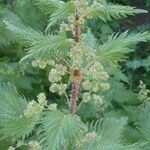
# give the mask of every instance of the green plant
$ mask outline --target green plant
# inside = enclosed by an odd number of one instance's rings
[[[41,11],[50,16],[45,32],[42,32],[28,25],[24,24],[22,20],[14,13],[8,11],[3,11],[3,15],[2,23],[6,31],[11,33],[15,37],[15,41],[26,47],[27,53],[21,60],[20,64],[26,64],[26,62],[32,62],[32,66],[44,70],[49,82],[49,89],[51,93],[55,94],[56,101],[50,101],[51,97],[46,98],[44,91],[38,95],[36,99],[29,101],[25,97],[20,95],[12,84],[1,83],[0,88],[1,91],[0,96],[1,105],[0,106],[0,116],[1,128],[0,132],[2,139],[10,138],[15,146],[14,147],[19,147],[24,146],[31,150],[46,149],[58,150],[73,149],[86,149],[119,150],[128,150],[147,149],[150,143],[147,131],[149,131],[150,119],[146,119],[149,109],[149,101],[146,94],[146,102],[147,106],[144,108],[145,100],[139,100],[138,95],[129,89],[128,90],[120,80],[128,84],[128,78],[123,74],[119,68],[119,63],[123,62],[127,58],[127,54],[133,51],[133,46],[139,42],[144,42],[150,39],[150,35],[148,32],[138,33],[130,33],[127,31],[109,36],[108,40],[100,44],[99,39],[96,39],[87,25],[89,20],[93,18],[106,22],[115,19],[119,19],[139,13],[146,13],[147,11],[128,6],[116,5],[108,3],[104,0],[90,1],[79,0],[66,2],[57,0],[35,0],[34,3]],[[136,140],[136,138],[132,141],[129,140],[131,136],[129,130],[136,130],[137,134],[143,133],[141,140]],[[129,117],[135,111],[140,112],[138,116]],[[131,104],[139,106],[137,107],[132,107]],[[8,148],[13,150],[13,146]],[[60,99],[62,102],[56,102]],[[127,134],[123,133],[127,130]],[[58,99],[56,95],[59,95]]]

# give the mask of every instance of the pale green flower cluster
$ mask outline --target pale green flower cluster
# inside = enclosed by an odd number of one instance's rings
[[[66,71],[67,71],[67,67],[62,65],[62,64],[57,65],[59,64],[57,64],[53,67],[55,68],[52,68],[49,74],[49,81],[52,83],[58,82],[62,80],[62,76],[65,75]]]
[[[67,84],[58,83],[61,82],[62,78],[62,76],[63,76],[65,75],[67,71],[67,67],[62,65],[63,64],[56,64],[55,63],[54,68],[52,68],[49,74],[49,80],[52,84],[49,89],[50,89],[51,92],[54,93],[58,92],[60,96],[61,95],[64,94],[67,88]]]
[[[19,140],[20,141],[17,141],[16,147],[18,148],[24,145],[25,145],[27,144],[23,141]]]
[[[70,57],[72,61],[72,69],[80,69],[82,72],[83,70],[86,66],[88,63],[90,66],[89,61],[90,63],[96,60],[96,58],[95,54],[94,54],[92,49],[88,47],[84,44],[82,43],[78,43],[77,45],[73,47],[73,48],[70,52]]]
[[[71,68],[74,69],[79,69],[81,73],[82,83],[81,81],[81,86],[84,91],[82,99],[83,99],[83,102],[89,102],[90,100],[94,100],[95,104],[102,106],[103,105],[103,101],[101,97],[98,95],[93,93],[95,93],[101,91],[105,91],[109,89],[110,88],[110,84],[107,81],[109,78],[108,72],[104,71],[104,68],[97,59],[96,55],[92,49],[82,43],[78,43],[70,53],[70,57],[72,61],[72,64]]]
[[[33,61],[32,64],[33,67],[39,67],[41,69],[45,69],[47,65],[55,66],[53,65],[55,65],[55,61],[51,59],[46,61],[45,61],[41,59],[37,59]]]
[[[68,85],[66,84],[60,84],[54,83],[49,87],[51,88],[49,88],[52,93],[54,93],[58,92],[59,94],[60,95],[64,94],[66,90]]]
[[[15,148],[11,146],[7,149],[10,150],[15,150]]]
[[[28,142],[29,150],[42,150],[42,148],[38,142],[36,141],[31,141],[29,143]]]
[[[60,32],[68,31],[72,31],[73,29],[73,24],[72,23],[68,23],[68,24],[64,22],[61,24],[60,25],[60,29],[59,27]]]
[[[93,99],[96,105],[102,106],[104,103],[104,102],[101,96],[95,94],[91,95],[93,96]]]
[[[49,110],[57,110],[57,104],[55,102],[54,104],[50,104],[48,107]]]
[[[100,96],[96,94],[92,94],[89,92],[84,92],[82,98],[82,99],[84,103],[88,103],[89,101],[93,100],[96,105],[102,106],[104,103],[104,102],[101,96]]]
[[[83,89],[87,91],[91,91],[96,92],[99,90],[103,90],[104,91],[109,89],[110,87],[110,85],[106,82],[109,78],[109,75],[103,70],[103,66],[98,62],[94,62],[93,64],[85,69],[84,68],[83,75],[85,78],[84,82],[82,84]]]
[[[87,1],[79,0],[75,0],[77,1],[72,0],[72,1],[74,4],[77,9],[78,7],[78,15],[80,16],[79,20],[81,28],[83,26],[85,22],[84,18],[86,15],[84,14],[87,14],[88,10],[87,8],[90,8],[88,7],[88,3]],[[72,31],[73,35],[75,34],[74,26],[75,22],[75,15],[77,14],[73,14],[69,16],[68,15],[68,19],[67,23],[65,23],[63,22],[60,26],[60,32],[68,31]]]
[[[150,101],[150,97],[148,97],[148,95],[150,92],[150,90],[145,88],[147,87],[146,86],[141,80],[140,83],[138,87],[140,88],[140,90],[138,94],[138,99],[143,102],[148,101]]]
[[[44,93],[40,93],[37,97],[38,98],[37,102],[34,100],[30,101],[27,106],[27,109],[24,111],[24,115],[29,118],[38,113],[42,112],[44,108],[44,106],[48,105],[47,104],[46,97]]]
[[[81,141],[81,143],[86,143],[92,141],[96,138],[97,138],[98,135],[97,134],[94,130],[93,132],[91,132],[87,133]]]
[[[88,6],[88,2],[84,0],[75,0],[77,1],[73,1],[74,5],[78,8],[78,14],[81,15],[84,13]]]

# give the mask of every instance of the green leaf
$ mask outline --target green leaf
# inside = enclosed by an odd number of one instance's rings
[[[104,21],[105,23],[107,20],[110,21],[114,19],[119,19],[127,17],[128,15],[132,15],[140,13],[147,13],[148,11],[140,9],[136,9],[135,7],[128,6],[124,6],[116,4],[108,3],[106,1],[102,1],[98,3],[96,2],[92,5],[91,10],[89,14],[93,16],[93,17],[97,17]]]
[[[128,34],[128,31],[125,31],[125,32],[119,35],[118,33],[116,34],[111,35],[108,39],[108,41],[102,45],[100,45],[96,53],[97,53],[98,59],[104,64],[106,64],[112,67],[116,67],[118,66],[118,62],[124,61],[127,57],[127,54],[133,51],[132,46],[133,44],[137,44],[139,42],[144,42],[146,41],[148,36],[149,36],[149,33],[146,32],[142,33],[134,33]]]
[[[60,8],[62,4],[63,6],[64,2],[59,0],[35,0],[35,5],[38,6],[39,9],[46,14],[49,14],[56,10]]]
[[[51,57],[55,58],[56,54],[58,56],[60,56],[67,53],[66,52],[70,49],[70,43],[67,39],[66,35],[64,33],[57,35],[45,35],[39,31],[35,31],[35,30],[27,26],[26,27],[16,15],[15,17],[17,18],[15,22],[14,21],[10,19],[8,20],[7,18],[3,21],[6,25],[7,29],[8,29],[14,33],[17,37],[18,41],[22,43],[26,46],[28,51],[27,54],[22,60],[29,58],[35,58],[50,59]],[[18,20],[20,21],[17,21]]]
[[[81,36],[81,40],[88,46],[94,50],[96,49],[98,45],[98,41],[94,36],[91,31],[92,30],[88,30],[86,34],[82,34]]]
[[[8,84],[1,83],[0,86],[0,92],[1,90],[0,97],[0,104],[1,102],[0,109],[0,126],[1,124],[0,134],[2,135],[2,139],[6,139],[9,138],[14,139],[12,138],[18,139],[20,138],[25,139],[32,131],[39,118],[39,116],[34,116],[30,118],[25,117],[24,114],[24,110],[25,110],[27,105],[27,101],[25,97],[20,95],[19,94],[14,86],[8,83]]]
[[[122,118],[118,119],[114,118],[106,118],[103,123],[99,124],[98,122],[99,128],[98,126],[97,136],[93,137],[92,135],[90,138],[90,133],[88,133],[89,135],[87,141],[83,141],[85,142],[81,143],[80,148],[82,150],[102,150],[136,150],[136,149],[140,150],[140,147],[144,144],[136,143],[132,145],[126,145],[123,143],[122,134],[124,130],[127,123],[127,118]],[[97,123],[96,121],[96,125],[97,127]],[[93,127],[95,128],[95,124]]]
[[[32,43],[28,49],[26,50],[28,50],[27,54],[22,60],[29,58],[38,58],[47,59],[54,58],[55,60],[56,56],[59,57],[60,57],[65,54],[69,51],[70,47],[71,46],[69,40],[68,42],[65,34],[60,34],[62,35],[47,35],[40,38],[36,41]]]
[[[82,135],[86,130],[86,126],[82,123],[78,117],[68,114],[67,115],[57,110],[53,110],[55,111],[46,112],[45,115],[44,120],[43,118],[41,129],[39,130],[39,134],[43,134],[40,139],[44,149],[48,150],[50,149],[55,150],[63,148],[66,149],[71,145],[72,146],[74,146],[77,141],[79,141]]]
[[[56,24],[57,23],[61,23],[62,21],[66,21],[70,15],[74,13],[75,9],[75,7],[73,3],[74,2],[65,2],[67,3],[62,3],[59,8],[54,11],[50,16],[50,18],[48,22],[49,22],[49,23],[45,31],[46,32],[48,31],[51,26]]]
[[[8,14],[4,17],[3,21],[5,24],[7,29],[11,31],[21,43],[25,43],[25,45],[29,45],[33,42],[38,40],[39,38],[45,36],[41,33],[43,32],[37,31],[36,31],[30,27],[29,26],[25,26],[22,21],[21,18],[20,18],[15,14],[11,12],[7,12]]]
[[[145,107],[146,108],[142,108],[140,113],[139,116],[138,120],[136,124],[138,125],[138,129],[139,129],[141,133],[141,138],[142,136],[144,140],[145,138],[150,144],[150,103],[147,103]]]

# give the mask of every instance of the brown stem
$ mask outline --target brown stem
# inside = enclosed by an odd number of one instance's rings
[[[75,19],[75,23],[74,27],[75,33],[74,38],[75,44],[79,42],[80,38],[80,31],[81,33],[80,29],[81,31],[80,27],[79,16],[80,15],[76,14]]]
[[[75,112],[77,105],[78,95],[78,91],[79,87],[73,80],[72,84],[72,88],[70,102],[69,112],[72,114],[75,114]]]
[[[71,77],[72,85],[71,85],[72,87],[70,99],[69,112],[69,113],[74,114],[75,114],[76,108],[77,106],[78,94],[80,82],[80,70],[78,69],[74,69]],[[76,46],[76,45],[80,40],[80,31],[81,33],[80,20],[79,22],[80,18],[78,14],[76,9],[76,12],[74,24],[74,46]]]

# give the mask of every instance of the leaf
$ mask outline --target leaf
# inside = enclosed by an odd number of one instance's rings
[[[27,54],[22,60],[29,58],[35,58],[50,59],[51,57],[55,58],[56,55],[60,56],[64,54],[68,51],[70,47],[70,43],[67,39],[65,34],[55,35],[45,35],[40,32],[41,31],[36,31],[33,29],[24,25],[21,21],[15,22],[13,20],[9,19],[10,20],[4,19],[4,21],[3,21],[6,25],[6,27],[16,35],[18,40],[26,46],[28,51]],[[19,20],[19,19],[16,15],[15,17]]]
[[[143,42],[147,40],[147,37],[150,35],[146,32],[142,33],[134,33],[128,34],[128,31],[125,31],[125,32],[119,35],[118,33],[116,34],[111,35],[108,39],[108,41],[102,45],[100,45],[96,52],[99,60],[100,61],[104,64],[106,64],[114,68],[118,66],[118,62],[124,61],[127,57],[127,54],[133,51],[133,49],[131,48],[133,44],[137,44],[137,43],[142,41]]]
[[[25,43],[25,45],[29,45],[33,42],[38,40],[40,38],[38,37],[43,37],[43,36],[42,32],[38,31],[36,31],[30,27],[29,26],[25,26],[22,21],[21,18],[20,18],[15,14],[11,12],[7,12],[8,14],[4,17],[3,21],[5,24],[7,29],[11,31],[21,43]]]
[[[124,104],[130,104],[130,105],[134,104],[138,104],[139,102],[137,98],[137,94],[132,91],[133,90],[127,89],[126,88],[123,83],[119,82],[116,80],[115,79],[111,79],[110,82],[111,87],[109,91],[105,92],[105,98],[110,101],[114,101],[121,105]]]
[[[55,111],[46,112],[45,115],[44,120],[43,118],[41,129],[39,130],[39,134],[43,134],[42,136],[40,135],[41,143],[43,146],[43,148],[49,150],[49,149],[58,150],[62,148],[67,149],[70,145],[74,146],[77,141],[79,141],[82,135],[86,130],[86,126],[82,123],[78,117],[67,114],[67,115],[57,110],[53,110]]]
[[[146,108],[142,108],[138,118],[138,120],[136,124],[137,124],[137,128],[139,129],[141,133],[141,138],[142,136],[144,140],[145,138],[150,144],[150,103],[146,103],[148,104],[144,107]]]
[[[116,4],[108,3],[105,1],[101,1],[98,3],[99,2],[94,2],[91,8],[91,11],[89,13],[91,16],[100,18],[102,20],[105,22],[108,21],[106,20],[110,21],[114,19],[119,19],[127,17],[128,15],[132,15],[140,13],[147,13],[148,11],[140,9],[136,9],[135,7],[127,6],[120,5]]]
[[[20,138],[25,139],[32,131],[36,123],[38,122],[39,116],[34,116],[30,118],[25,117],[24,114],[24,110],[25,110],[27,105],[27,101],[25,97],[20,95],[19,94],[14,86],[8,83],[8,84],[1,83],[0,86],[0,92],[1,90],[0,97],[0,104],[1,102],[0,109],[0,126],[1,124],[0,134],[2,135],[2,139],[6,139],[9,138],[14,139],[12,138],[18,139]]]
[[[98,41],[97,40],[94,36],[90,30],[88,30],[86,34],[82,34],[81,36],[81,40],[85,43],[87,43],[85,44],[94,50],[96,49],[98,45]]]
[[[45,31],[46,32],[48,31],[51,26],[56,24],[57,23],[61,23],[63,21],[67,20],[69,16],[73,13],[74,13],[75,9],[75,7],[73,3],[74,2],[65,2],[67,3],[62,3],[59,7],[59,8],[54,11],[50,16],[50,18],[48,22],[49,22],[49,23]]]
[[[70,44],[68,40],[67,42],[66,35],[64,34],[60,34],[62,35],[50,35],[44,36],[40,38],[36,41],[32,43],[32,45],[26,50],[28,50],[27,54],[22,60],[29,58],[36,58],[47,59],[54,58],[55,60],[56,56],[60,57],[68,52],[70,48]]]
[[[64,5],[64,2],[59,0],[35,0],[35,5],[38,6],[39,9],[46,14],[49,14],[56,10],[60,8],[63,3]]]
[[[122,118],[118,119],[114,118],[105,118],[103,123],[102,124],[98,124],[99,126],[97,133],[97,136],[93,137],[93,136],[90,137],[80,145],[80,150],[99,150],[137,150],[135,149],[141,150],[141,148],[139,147],[143,146],[143,143],[137,143],[129,145],[125,145],[123,142],[122,135],[124,130],[127,123],[127,118]],[[96,127],[94,126],[93,126],[94,128]],[[90,136],[90,133],[89,134]]]

